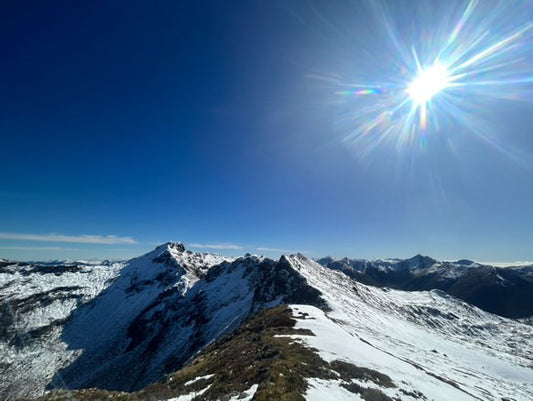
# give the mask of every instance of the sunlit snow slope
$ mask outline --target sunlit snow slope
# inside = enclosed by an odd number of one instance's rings
[[[113,399],[126,401],[149,399],[166,400],[279,399],[281,392],[291,391],[292,395],[310,400],[531,400],[533,392],[533,330],[530,319],[509,319],[483,311],[440,290],[408,292],[364,285],[337,269],[323,266],[301,255],[282,256],[278,261],[249,255],[234,260],[211,254],[186,251],[182,244],[166,243],[147,254],[126,262],[91,264],[78,263],[41,265],[3,261],[0,267],[0,300],[2,307],[0,334],[0,399],[13,400],[23,396],[38,396],[50,390],[99,388],[75,393],[50,393],[42,399],[61,401],[81,398],[85,400]]]
[[[531,326],[485,312],[438,291],[420,292],[407,292],[370,287],[347,280],[345,274],[327,269],[300,255],[290,256],[290,262],[313,286],[321,291],[332,310],[325,313],[313,307],[299,305],[291,306],[296,316],[306,313],[305,319],[298,321],[297,327],[311,330],[317,336],[299,336],[300,340],[313,347],[327,360],[340,358],[360,366],[372,368],[390,376],[397,385],[396,389],[383,389],[389,396],[410,399],[407,393],[417,391],[429,399],[442,400],[500,400],[504,399],[529,400],[533,394],[533,331]],[[307,399],[323,399],[327,389],[339,387],[339,383],[312,380]]]

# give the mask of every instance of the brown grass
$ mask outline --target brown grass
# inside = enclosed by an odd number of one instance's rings
[[[38,399],[42,401],[93,401],[97,400],[142,401],[166,399],[208,388],[203,394],[196,397],[196,401],[205,401],[226,400],[247,390],[254,384],[258,384],[258,389],[253,399],[257,401],[303,401],[307,386],[306,378],[315,377],[326,379],[342,379],[347,389],[362,396],[366,401],[390,401],[387,396],[379,390],[369,389],[351,383],[351,379],[373,382],[383,387],[395,387],[390,378],[382,373],[341,361],[326,362],[313,350],[289,337],[279,337],[279,335],[314,335],[308,330],[294,329],[296,322],[289,307],[281,306],[263,312],[250,320],[232,333],[207,347],[202,353],[187,366],[167,377],[164,382],[151,385],[140,391],[133,393],[111,392],[94,389],[54,392]],[[204,379],[185,385],[190,380],[210,374],[214,375],[208,379]]]

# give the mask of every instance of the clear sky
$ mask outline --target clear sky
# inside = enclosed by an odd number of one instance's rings
[[[478,79],[479,85],[453,88],[436,96],[426,129],[417,121],[399,126],[389,108],[406,92],[401,83],[410,76],[401,61],[413,58],[413,48],[423,64],[432,63],[441,39],[453,33],[469,4],[464,1],[325,2],[326,1],[100,1],[2,2],[0,16],[0,100],[0,257],[25,259],[84,258],[122,258],[138,255],[165,241],[182,241],[195,250],[214,250],[225,254],[303,252],[310,256],[407,257],[420,253],[443,259],[470,258],[483,261],[533,260],[533,109],[531,79],[531,1],[491,1],[476,5],[453,44],[458,52],[486,30],[478,49],[464,50],[471,61],[461,67],[476,71],[462,80]]]

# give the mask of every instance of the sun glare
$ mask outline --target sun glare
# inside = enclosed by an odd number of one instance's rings
[[[377,18],[391,42],[383,44],[382,58],[368,59],[368,66],[351,72],[349,79],[338,78],[338,74],[328,74],[319,77],[332,83],[336,94],[354,100],[344,103],[347,107],[339,120],[339,125],[346,128],[345,141],[351,143],[361,156],[365,157],[382,144],[389,142],[399,146],[423,146],[435,132],[448,132],[449,128],[460,125],[464,130],[490,142],[486,132],[492,129],[486,122],[495,101],[531,101],[533,24],[520,6],[500,2],[496,8],[478,0],[470,0],[461,8],[454,6],[450,8],[450,16],[443,16],[441,25],[436,23],[432,14],[426,17],[425,8],[420,8],[420,14],[411,21],[413,27],[408,29],[385,10],[378,0],[373,2]]]
[[[407,92],[414,104],[418,106],[426,104],[429,100],[444,89],[449,86],[450,80],[450,75],[447,69],[441,64],[437,62],[432,66],[426,69],[420,70],[418,76],[407,86]]]

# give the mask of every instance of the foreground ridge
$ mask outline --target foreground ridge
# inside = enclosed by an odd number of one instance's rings
[[[70,392],[57,392],[38,399],[44,401],[67,401],[74,397],[79,400],[93,400],[103,397],[121,400],[171,399],[178,400],[188,397],[198,400],[215,400],[227,398],[233,400],[251,399],[258,400],[300,400],[311,387],[305,378],[340,381],[348,393],[359,394],[366,398],[370,395],[380,397],[384,400],[391,399],[381,391],[375,388],[354,385],[353,380],[361,380],[375,386],[390,388],[396,387],[389,377],[371,369],[357,367],[350,363],[339,360],[328,362],[321,358],[317,352],[292,339],[293,336],[315,336],[309,329],[296,328],[298,320],[309,318],[309,313],[301,312],[299,306],[278,306],[261,313],[230,334],[210,346],[187,367],[168,377],[163,383],[150,386],[138,393],[118,393],[89,390]]]
[[[529,320],[514,320],[488,313],[439,290],[408,292],[362,284],[342,270],[324,266],[300,254],[281,257],[278,261],[250,255],[238,258],[225,258],[218,255],[190,252],[180,243],[167,243],[140,257],[124,262],[85,265],[80,263],[41,265],[5,262],[0,273],[0,294],[6,328],[0,338],[0,362],[6,367],[0,389],[2,398],[8,400],[39,396],[48,391],[43,400],[79,399],[170,400],[174,401],[248,399],[324,400],[363,399],[400,400],[439,399],[476,400],[527,399],[533,388],[531,373],[533,362],[532,326]],[[420,270],[420,262],[430,267],[436,264],[426,257],[415,257],[403,266],[409,270]]]

